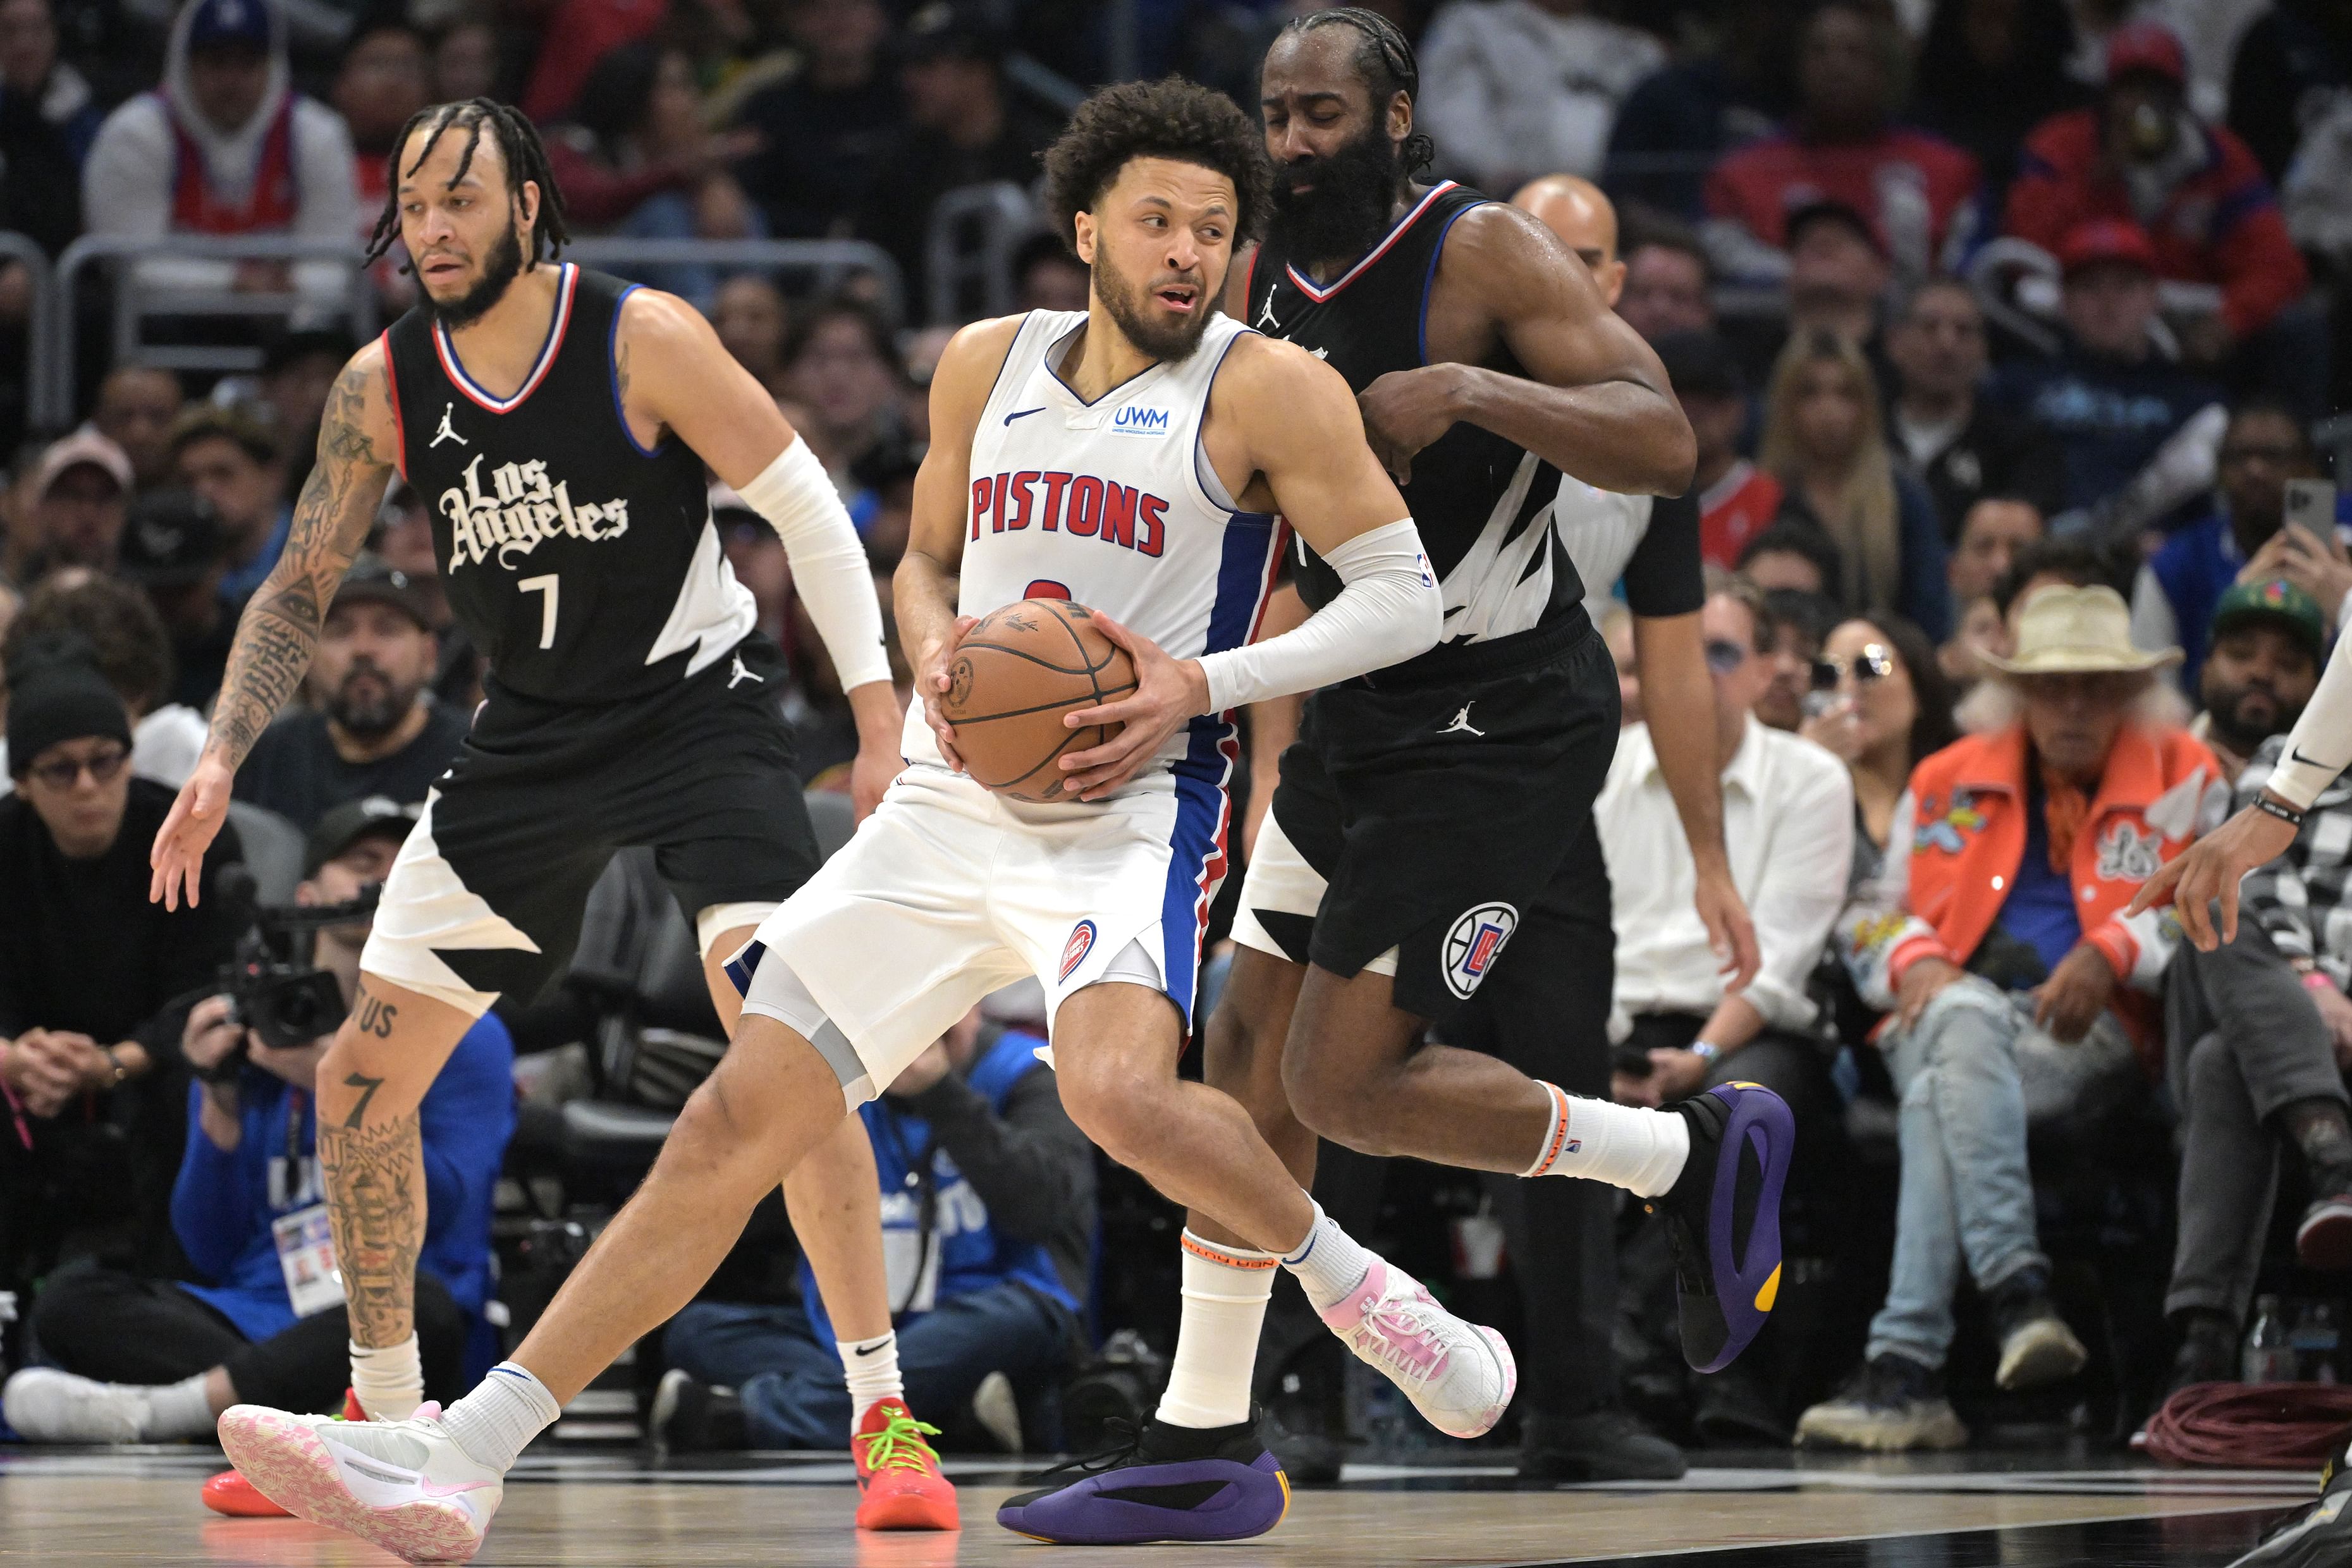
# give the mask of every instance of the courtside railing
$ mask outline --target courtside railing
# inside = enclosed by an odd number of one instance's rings
[[[57,353],[52,342],[55,273],[46,251],[29,237],[19,232],[0,230],[0,262],[16,262],[26,269],[29,284],[28,316],[26,326],[26,419],[32,429],[45,432],[51,427],[43,417],[47,411],[42,384],[44,370]]]

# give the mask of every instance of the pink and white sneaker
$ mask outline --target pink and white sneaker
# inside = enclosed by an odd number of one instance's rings
[[[414,1563],[464,1563],[475,1556],[502,1496],[502,1475],[477,1463],[462,1450],[439,1422],[440,1405],[427,1402],[409,1419],[393,1423],[351,1422],[240,1404],[225,1412],[217,1424],[220,1441],[236,1468],[265,1496],[304,1520],[346,1531]]]
[[[1358,1357],[1387,1375],[1432,1425],[1451,1436],[1474,1439],[1496,1426],[1515,1394],[1517,1380],[1515,1360],[1505,1338],[1493,1328],[1465,1322],[1444,1309],[1418,1281],[1400,1268],[1376,1258],[1364,1279],[1349,1296],[1319,1314]]]

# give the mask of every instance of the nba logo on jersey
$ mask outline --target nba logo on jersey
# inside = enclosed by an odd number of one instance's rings
[[[1066,981],[1085,959],[1095,942],[1097,929],[1092,920],[1084,920],[1074,926],[1065,944],[1057,976],[1058,981]]]
[[[1446,939],[1444,954],[1446,984],[1457,997],[1468,999],[1484,978],[1516,929],[1519,918],[1514,906],[1500,902],[1479,906],[1464,913],[1454,924]]]
[[[1109,427],[1113,434],[1157,437],[1163,437],[1170,433],[1171,417],[1165,408],[1149,408],[1127,404],[1115,410]]]

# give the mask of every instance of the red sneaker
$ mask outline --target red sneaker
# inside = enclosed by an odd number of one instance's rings
[[[270,1500],[239,1472],[233,1468],[213,1476],[204,1485],[199,1495],[205,1508],[227,1517],[265,1518],[291,1517],[289,1510]],[[348,1387],[341,1419],[356,1422],[368,1419],[354,1392]]]
[[[878,1401],[866,1411],[851,1443],[861,1496],[856,1524],[863,1530],[956,1531],[960,1528],[954,1487],[940,1471],[937,1456],[925,1439],[940,1430],[914,1419],[902,1400],[894,1398]]]
[[[233,1468],[213,1476],[203,1485],[200,1495],[203,1505],[215,1513],[236,1518],[290,1518],[290,1511],[268,1499],[239,1472]]]

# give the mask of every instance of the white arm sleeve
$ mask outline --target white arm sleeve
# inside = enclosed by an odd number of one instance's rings
[[[828,474],[798,436],[759,476],[738,490],[745,503],[772,524],[785,546],[794,584],[832,657],[844,691],[890,679],[879,606],[867,558]]]
[[[1361,533],[1321,554],[1344,584],[1339,594],[1297,628],[1255,645],[1210,654],[1202,658],[1213,712],[1321,687],[1412,658],[1434,646],[1443,631],[1443,598],[1411,518]]]
[[[2300,809],[2308,810],[2320,793],[2352,762],[2352,637],[2340,637],[2315,692],[2289,735],[2285,752],[2266,783],[2268,789]]]

